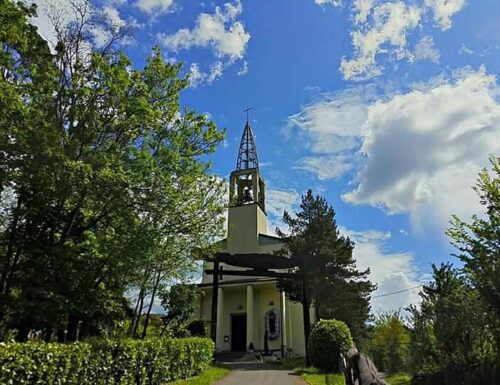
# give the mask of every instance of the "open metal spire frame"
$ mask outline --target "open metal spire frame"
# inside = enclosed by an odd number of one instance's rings
[[[237,171],[244,170],[254,168],[258,168],[258,160],[257,151],[252,130],[248,120],[247,119],[241,140],[238,156],[236,168]]]

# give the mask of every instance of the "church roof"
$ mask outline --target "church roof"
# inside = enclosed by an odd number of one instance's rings
[[[258,168],[258,160],[257,151],[254,138],[253,132],[249,122],[247,121],[245,125],[239,149],[236,170],[242,170],[254,168]]]

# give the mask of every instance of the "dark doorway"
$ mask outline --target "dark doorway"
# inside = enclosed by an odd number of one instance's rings
[[[246,351],[246,341],[247,319],[246,314],[231,314],[231,351],[236,352]]]

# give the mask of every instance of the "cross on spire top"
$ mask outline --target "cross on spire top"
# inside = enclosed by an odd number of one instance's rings
[[[252,107],[248,107],[242,111],[245,112],[246,112],[247,122],[249,122],[249,111],[250,111],[254,108]]]

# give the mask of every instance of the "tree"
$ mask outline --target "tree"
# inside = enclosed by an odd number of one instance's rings
[[[493,338],[491,325],[488,321],[487,307],[477,291],[468,284],[467,276],[463,275],[449,264],[443,264],[438,267],[433,264],[433,282],[425,286],[421,294],[422,300],[419,310],[416,306],[409,307],[413,324],[410,347],[412,366],[415,371],[425,370],[434,371],[444,370],[461,366],[465,368],[486,362],[493,361],[495,356],[495,346]]]
[[[196,285],[178,284],[171,287],[167,290],[160,291],[160,296],[162,307],[167,310],[167,314],[165,317],[165,326],[169,327],[180,328],[186,327],[189,321],[193,320],[193,318],[199,305],[199,300],[201,293]]]
[[[295,260],[298,267],[290,271],[294,276],[279,280],[279,286],[287,295],[289,299],[302,303],[303,307],[308,310],[311,300],[319,311],[319,316],[338,319],[345,322],[351,329],[355,338],[359,337],[360,332],[369,316],[369,296],[374,287],[367,278],[370,270],[358,271],[352,254],[354,243],[347,237],[340,235],[336,223],[334,210],[323,197],[313,195],[312,191],[308,190],[306,195],[302,196],[301,209],[294,217],[285,211],[283,218],[289,229],[289,235],[277,230],[283,241],[284,246],[280,252],[283,256]],[[304,311],[304,330],[307,344],[310,330],[308,311]]]
[[[210,175],[210,163],[206,160],[223,138],[223,133],[205,116],[180,107],[179,94],[189,83],[187,78],[180,77],[181,64],[166,63],[159,48],[155,48],[143,69],[133,69],[130,60],[116,48],[122,31],[111,30],[109,42],[98,48],[89,39],[89,29],[97,22],[88,3],[71,3],[77,20],[64,26],[54,17],[57,44],[52,52],[27,19],[35,14],[35,8],[4,0],[0,5],[0,45],[0,200],[5,203],[0,215],[0,325],[18,328],[18,339],[25,339],[30,329],[44,330],[47,340],[56,332],[60,339],[74,340],[79,329],[81,335],[104,333],[118,320],[133,312],[126,295],[136,288],[142,293],[140,306],[135,305],[135,315],[142,313],[146,304],[148,316],[160,281],[181,277],[193,267],[192,251],[206,246],[222,229],[222,220],[224,187],[222,181]]]
[[[464,264],[463,268],[473,286],[477,289],[491,311],[495,325],[497,344],[500,344],[500,157],[491,156],[490,161],[492,166],[493,176],[489,173],[487,169],[483,169],[479,175],[477,184],[474,189],[480,197],[480,202],[485,208],[485,216],[473,215],[471,223],[467,223],[456,216],[452,217],[451,226],[446,233],[452,238],[452,243],[459,250],[458,257]]]
[[[409,350],[410,336],[408,327],[404,323],[399,310],[392,312],[380,314],[376,318],[368,346],[368,352],[372,357],[377,368],[392,373],[400,371],[405,371],[408,367]]]

